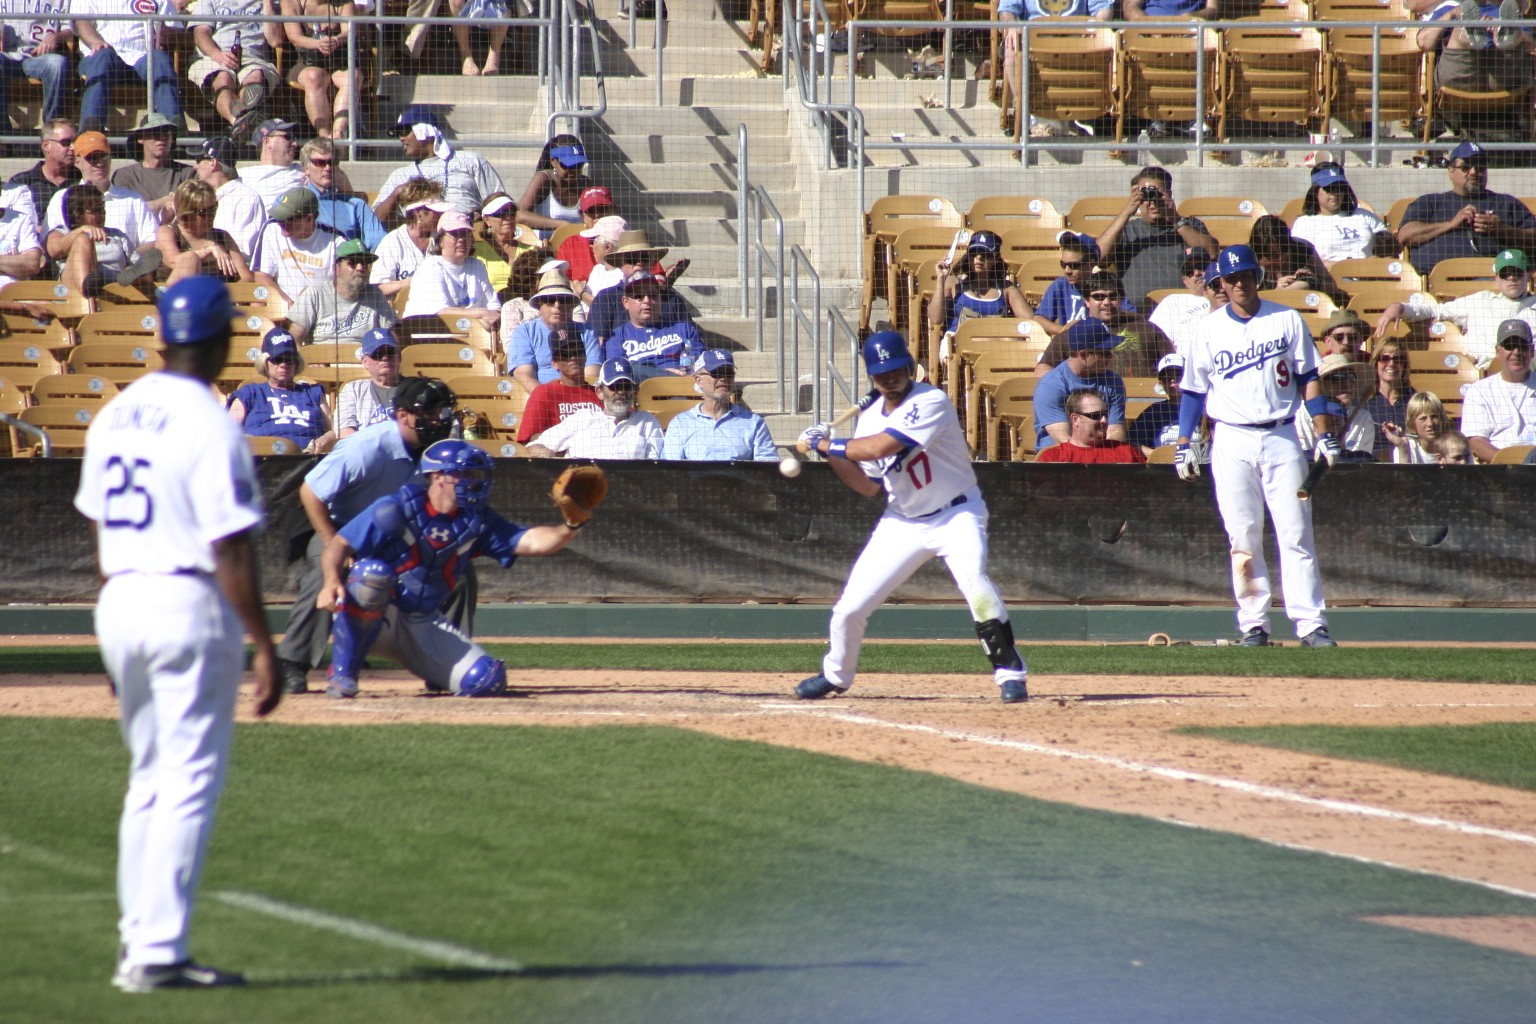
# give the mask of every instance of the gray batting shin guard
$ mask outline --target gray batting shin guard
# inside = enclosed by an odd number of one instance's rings
[[[1022,670],[1024,666],[1022,659],[1016,649],[1011,623],[994,618],[975,624],[976,632],[986,655],[996,668],[1015,670]]]

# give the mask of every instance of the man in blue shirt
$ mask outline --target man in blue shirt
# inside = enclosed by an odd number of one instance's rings
[[[623,301],[629,320],[617,328],[607,339],[604,352],[607,359],[625,359],[631,363],[639,381],[662,375],[684,375],[704,349],[697,327],[689,320],[669,321],[659,316],[667,281],[663,277],[641,275],[630,279],[624,286]]]
[[[1126,391],[1123,379],[1112,370],[1114,351],[1121,339],[1111,333],[1102,320],[1091,318],[1073,323],[1063,334],[1069,353],[1068,357],[1041,378],[1033,397],[1037,451],[1069,439],[1069,419],[1065,408],[1066,396],[1081,388],[1093,388],[1103,396],[1109,413],[1107,439],[1123,441],[1127,439],[1126,416]]]
[[[1536,251],[1536,217],[1518,198],[1488,190],[1488,158],[1483,148],[1474,142],[1462,142],[1450,153],[1450,191],[1423,195],[1414,201],[1405,212],[1397,234],[1399,242],[1408,247],[1411,264],[1426,276],[1440,260],[1462,257],[1481,256],[1491,259],[1503,249],[1513,248],[1528,252]]]
[[[735,371],[733,355],[724,349],[710,349],[698,357],[693,366],[694,388],[703,395],[702,403],[674,416],[666,429],[662,458],[674,460],[714,461],[776,461],[778,457],[770,431],[761,416],[732,402]]]
[[[317,223],[346,240],[361,240],[370,251],[376,250],[386,233],[379,219],[363,197],[349,194],[342,189],[337,180],[338,161],[332,140],[328,138],[314,138],[301,148],[300,160],[306,186],[320,198],[320,208]]]

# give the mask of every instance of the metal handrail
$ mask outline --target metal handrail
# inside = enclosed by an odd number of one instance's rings
[[[568,20],[570,32],[569,47],[570,59],[564,62],[560,96],[556,99],[552,83],[551,89],[552,109],[545,121],[545,139],[553,138],[556,133],[556,123],[562,120],[574,122],[600,118],[606,114],[608,107],[600,37],[590,7],[579,0],[542,0],[543,4],[560,3],[561,9],[575,11],[576,15]],[[598,106],[588,108],[581,105],[580,88],[581,78],[581,31],[584,27],[589,37],[593,63],[593,75],[598,96]]]
[[[35,425],[27,423],[12,415],[0,413],[0,422],[24,433],[37,436],[42,446],[41,457],[46,458],[52,457],[52,446],[51,439],[46,430]]]
[[[779,382],[779,412],[788,412],[793,408],[787,396],[788,391],[786,343],[787,339],[786,294],[785,290],[786,268],[785,254],[786,236],[784,219],[768,194],[760,185],[747,188],[748,206],[742,212],[741,233],[749,236],[748,243],[756,259],[750,270],[750,278],[744,277],[742,282],[744,294],[749,293],[756,299],[756,332],[757,351],[765,351],[765,323],[767,308],[767,286],[765,282],[765,268],[773,274],[777,313],[775,319],[777,334],[777,374]],[[771,251],[764,242],[764,218],[772,219],[775,246]],[[798,334],[796,334],[795,372],[798,387]]]
[[[798,244],[790,249],[791,273],[789,278],[790,292],[789,301],[785,304],[781,298],[780,323],[784,322],[787,317],[794,326],[794,344],[791,373],[794,381],[795,404],[793,408],[798,409],[798,401],[800,374],[800,331],[807,330],[812,336],[813,365],[819,367],[822,360],[822,282],[808,256]],[[812,412],[817,420],[821,420],[822,392],[820,372],[813,374]],[[812,289],[810,313],[805,310],[801,295],[801,277],[802,271],[809,277]]]

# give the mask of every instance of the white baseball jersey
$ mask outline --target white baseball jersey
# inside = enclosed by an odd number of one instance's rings
[[[1303,397],[1298,375],[1317,372],[1317,349],[1304,322],[1294,310],[1264,299],[1254,316],[1244,321],[1230,304],[1199,321],[1187,359],[1182,390],[1206,395],[1205,413],[1216,423],[1254,424],[1293,419]]]
[[[103,575],[138,574],[211,573],[214,568],[213,542],[261,524],[264,518],[252,455],[238,428],[214,399],[208,387],[192,378],[158,371],[144,376],[103,408],[89,427],[75,507],[99,526],[100,569]]]
[[[888,494],[888,509],[906,517],[922,517],[940,510],[977,486],[971,455],[955,410],[944,391],[928,383],[916,383],[906,398],[889,415],[885,411],[885,401],[878,399],[858,417],[855,437],[886,433],[904,444],[900,452],[884,459],[859,463],[867,476],[881,480]]]

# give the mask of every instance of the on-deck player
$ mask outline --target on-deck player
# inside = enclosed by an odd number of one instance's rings
[[[1308,462],[1299,444],[1294,419],[1303,398],[1317,434],[1316,458],[1332,464],[1341,454],[1334,424],[1342,419],[1340,404],[1321,396],[1316,346],[1297,312],[1259,297],[1264,273],[1252,249],[1244,244],[1224,248],[1216,261],[1229,304],[1200,321],[1191,346],[1183,379],[1176,467],[1180,478],[1190,481],[1200,474],[1196,453],[1189,443],[1204,413],[1215,423],[1210,462],[1218,505],[1229,540],[1242,646],[1267,646],[1272,590],[1262,540],[1265,507],[1273,521],[1281,560],[1286,610],[1304,647],[1332,647],[1314,540],[1310,505],[1296,496],[1308,473]]]
[[[255,641],[256,714],[267,716],[280,702],[274,646],[266,625],[251,534],[264,522],[251,450],[209,389],[224,366],[235,308],[221,279],[192,277],[168,288],[159,301],[164,370],[147,374],[100,412],[89,429],[75,507],[97,525],[100,573],[106,580],[97,605],[94,624],[120,706],[122,735],[131,753],[130,778],[120,821],[118,874],[120,957],[111,983],[125,992],[241,984],[241,975],[199,965],[189,956],[188,934],[196,890],[227,765],[244,650],[243,631]]]
[[[421,454],[420,469],[429,484],[409,483],[366,508],[329,540],[322,555],[323,585],[316,602],[335,615],[332,635],[333,651],[327,695],[342,700],[358,695],[357,675],[373,646],[423,678],[431,689],[467,696],[491,696],[505,692],[505,666],[455,629],[438,610],[473,557],[485,554],[509,568],[516,558],[554,555],[567,546],[583,523],[525,527],[509,522],[484,503],[489,494],[494,463],[488,454],[469,442],[451,439],[435,442]],[[354,556],[356,560],[343,579],[345,562]]]
[[[886,330],[870,336],[861,352],[879,398],[857,418],[854,439],[831,440],[827,423],[808,428],[799,438],[807,447],[825,455],[842,483],[867,498],[886,492],[888,505],[857,560],[832,613],[829,648],[820,673],[796,685],[797,698],[815,699],[847,691],[853,682],[868,618],[890,593],[933,556],[943,558],[970,608],[983,650],[991,661],[1004,704],[1027,700],[1027,668],[1016,648],[1006,605],[987,573],[987,509],[976,481],[970,453],[955,411],[943,390],[914,379],[914,363],[903,336]]]

